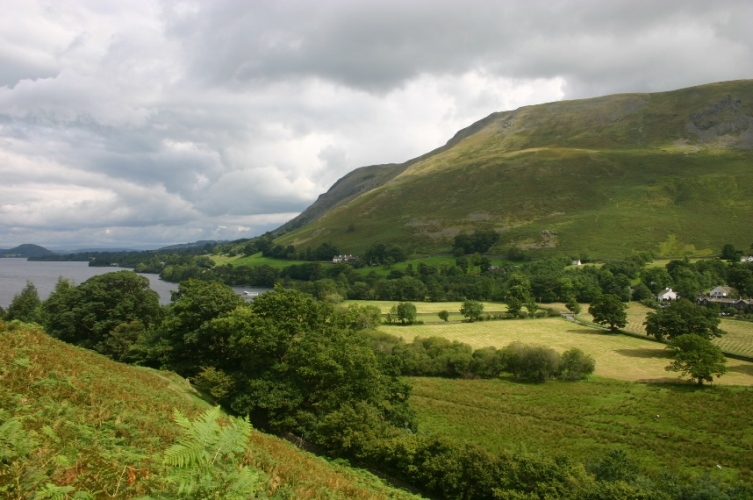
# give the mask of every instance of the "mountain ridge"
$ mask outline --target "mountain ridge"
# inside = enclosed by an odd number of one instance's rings
[[[458,132],[446,145],[392,168],[392,172],[370,186],[363,184],[343,197],[339,189],[343,182],[359,174],[359,168],[343,177],[318,201],[298,217],[299,226],[283,225],[278,243],[306,247],[328,242],[354,254],[377,242],[400,244],[418,253],[447,252],[455,234],[493,228],[502,236],[493,251],[499,253],[515,248],[539,254],[568,255],[587,253],[607,257],[634,250],[648,250],[660,255],[709,255],[727,241],[748,247],[740,229],[753,215],[753,193],[748,187],[753,181],[753,80],[739,80],[658,93],[629,93],[527,106],[510,111],[495,112]]]

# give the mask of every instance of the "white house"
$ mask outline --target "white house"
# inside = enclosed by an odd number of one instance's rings
[[[657,300],[660,302],[665,301],[672,301],[676,300],[680,297],[678,293],[674,291],[670,288],[666,288],[660,292],[657,296]]]
[[[712,298],[729,298],[732,294],[732,290],[730,287],[722,286],[718,286],[709,292],[708,291],[708,296]]]
[[[332,262],[335,263],[354,262],[358,260],[358,257],[354,257],[353,255],[338,255],[334,257],[333,256]]]

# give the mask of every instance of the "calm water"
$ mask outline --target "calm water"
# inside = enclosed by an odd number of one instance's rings
[[[123,270],[116,267],[89,267],[87,262],[31,262],[21,258],[0,258],[0,307],[7,308],[15,297],[26,285],[27,280],[32,282],[38,290],[40,298],[44,301],[52,292],[60,276],[70,279],[77,285],[96,275]],[[178,289],[178,284],[161,281],[156,274],[140,274],[149,279],[151,288],[158,292],[161,303],[166,304],[170,302],[171,292]],[[267,289],[243,287],[234,287],[235,291],[240,294],[245,290],[256,292],[263,292]]]

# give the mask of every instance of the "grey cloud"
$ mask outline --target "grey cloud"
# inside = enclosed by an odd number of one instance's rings
[[[6,0],[0,26],[0,237],[19,243],[71,240],[127,243],[128,238],[150,243],[250,236],[286,222],[348,171],[366,164],[404,161],[442,144],[460,128],[492,112],[545,101],[625,92],[658,91],[721,80],[751,77],[753,67],[752,3],[746,0],[529,0],[525,1],[385,0],[377,2],[286,0],[271,2],[210,1],[166,1],[162,3]]]
[[[680,44],[673,43],[676,30],[687,29],[722,51],[721,58],[732,42],[749,50],[753,35],[739,19],[751,19],[753,5],[743,0],[732,0],[715,2],[675,0],[659,2],[641,0],[626,2],[581,1],[475,2],[425,1],[368,3],[325,0],[318,2],[285,1],[263,4],[228,1],[203,4],[203,10],[172,24],[171,32],[186,44],[193,75],[213,84],[230,85],[289,78],[323,78],[340,84],[369,91],[386,92],[419,75],[428,73],[441,74],[486,68],[500,75],[516,78],[546,78],[564,76],[584,82],[592,78],[613,83],[604,86],[609,93],[625,72],[618,62],[646,37],[653,39],[650,51],[635,54],[628,69],[643,72],[638,90],[651,90],[673,80],[668,75],[691,76],[698,71],[688,65],[678,68],[666,63],[668,58],[689,59],[698,52],[691,40],[680,40]],[[748,75],[753,62],[740,61],[727,71],[730,77]],[[707,54],[699,54],[698,65],[709,61]]]

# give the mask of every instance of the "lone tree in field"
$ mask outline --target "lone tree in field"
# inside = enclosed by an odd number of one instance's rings
[[[658,340],[670,339],[686,334],[695,334],[706,339],[722,336],[724,332],[718,328],[720,321],[718,314],[713,310],[686,300],[682,299],[671,303],[668,307],[647,314],[644,324],[646,328],[647,335],[653,336]]]
[[[463,316],[467,318],[469,322],[473,322],[480,319],[483,313],[483,303],[473,300],[466,300],[461,307],[460,311]]]
[[[439,311],[438,316],[441,319],[446,322],[449,320],[449,312],[446,310],[441,310],[443,311]]]
[[[416,320],[417,314],[417,310],[415,305],[409,302],[401,302],[391,307],[389,315],[402,324],[412,325]]]
[[[664,369],[668,371],[680,372],[684,375],[688,375],[699,385],[703,385],[704,381],[712,382],[714,376],[719,377],[726,372],[726,359],[720,349],[707,339],[695,334],[683,334],[671,340],[667,348],[673,352],[674,361]]]
[[[626,312],[627,306],[617,295],[611,294],[606,294],[594,300],[590,306],[588,311],[593,317],[596,323],[608,326],[611,331],[615,332],[626,325],[627,317]]]

